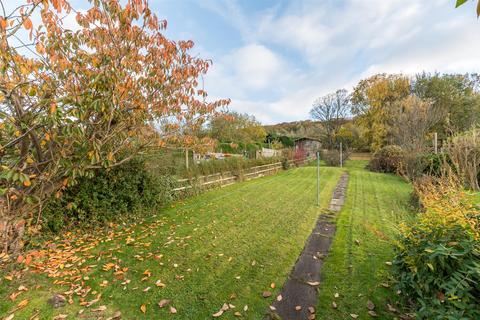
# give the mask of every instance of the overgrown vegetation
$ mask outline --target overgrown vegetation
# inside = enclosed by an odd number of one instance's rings
[[[397,287],[403,292],[405,300],[412,303],[418,318],[423,319],[476,319],[480,317],[480,230],[478,222],[480,221],[480,208],[472,195],[464,191],[460,183],[452,178],[439,178],[425,177],[415,182],[415,191],[424,211],[417,216],[414,222],[403,226],[396,247],[396,256],[394,264],[394,272],[398,282]]]

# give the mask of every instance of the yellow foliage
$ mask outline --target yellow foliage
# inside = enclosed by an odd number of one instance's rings
[[[471,231],[476,240],[480,240],[480,208],[475,205],[475,197],[472,193],[465,191],[457,178],[452,175],[440,178],[426,177],[415,183],[415,190],[423,207],[425,208],[425,212],[420,215],[419,219],[428,222],[423,225],[430,225],[434,226],[438,224],[445,225],[458,224]]]

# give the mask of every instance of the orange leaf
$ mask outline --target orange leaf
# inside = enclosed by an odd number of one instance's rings
[[[140,310],[143,311],[141,312],[145,314],[146,312],[146,305],[144,304],[142,304],[140,308]]]
[[[28,305],[29,302],[28,299],[25,299],[21,301],[17,306],[17,308],[21,309],[22,308],[23,308]]]
[[[0,17],[0,28],[4,30],[5,29],[7,28],[7,23],[6,19],[5,19],[2,17]]]
[[[30,19],[31,18],[26,18],[23,23],[24,28],[28,30],[32,28],[32,23]]]
[[[21,255],[20,254],[17,258],[17,263],[22,263],[24,259],[25,258]]]

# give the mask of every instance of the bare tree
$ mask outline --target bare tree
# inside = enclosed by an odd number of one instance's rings
[[[316,120],[318,120],[325,126],[327,147],[330,148],[334,147],[335,137],[339,131],[351,108],[350,97],[346,89],[340,89],[333,93],[328,94],[315,100],[313,107],[310,112],[311,117]]]
[[[437,111],[432,102],[428,100],[423,100],[414,95],[408,97],[396,102],[392,106],[391,131],[391,135],[394,143],[409,151],[418,152],[424,151],[429,140],[427,136],[433,127],[439,122],[442,117],[442,113]]]

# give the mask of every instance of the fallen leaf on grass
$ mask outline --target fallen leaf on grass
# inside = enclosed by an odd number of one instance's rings
[[[20,291],[28,291],[28,288],[23,285],[20,285],[17,290]]]
[[[121,318],[121,313],[120,311],[116,311],[112,317],[107,318],[107,320],[120,320]]]
[[[242,315],[241,313],[237,311],[237,312],[234,313],[234,316],[239,317],[243,316]]]
[[[167,299],[162,299],[158,304],[159,307],[162,308],[168,305],[169,303],[170,305],[171,300]]]
[[[155,283],[156,286],[159,287],[163,288],[167,286],[165,284],[160,281],[162,280],[157,280]]]
[[[276,286],[275,283],[271,283],[270,287],[273,289],[275,289]]]
[[[332,307],[333,309],[337,309],[338,307],[335,301],[332,302]]]
[[[222,309],[212,315],[214,318],[217,318],[223,315],[224,311]]]
[[[387,304],[387,307],[390,312],[396,313],[397,311],[397,309],[392,306],[393,305]]]
[[[14,314],[13,313],[11,314],[4,319],[6,320],[12,320],[14,318]]]
[[[17,306],[17,309],[21,309],[28,305],[29,301],[28,299],[26,299],[22,300]]]
[[[376,317],[379,315],[377,314],[376,313],[376,312],[372,310],[368,311],[368,314],[372,317]]]
[[[368,300],[367,303],[367,309],[370,310],[374,310],[375,308],[375,304],[370,300]]]
[[[264,291],[262,294],[263,297],[266,298],[270,297],[272,294],[272,293],[268,291]]]
[[[92,309],[93,312],[102,312],[106,310],[108,308],[104,305],[102,306],[97,307],[99,308]]]
[[[52,319],[55,320],[63,320],[67,318],[69,316],[66,314],[60,314],[56,316]]]
[[[145,314],[146,312],[146,305],[144,304],[142,304],[140,308],[141,312]]]
[[[169,311],[170,311],[171,314],[176,314],[177,313],[177,309],[171,306]]]
[[[356,314],[350,314],[350,315],[353,319],[357,319],[359,316]]]
[[[245,305],[243,309],[245,312],[248,310],[248,305]]]
[[[335,298],[339,298],[339,293],[335,293],[334,296]]]

